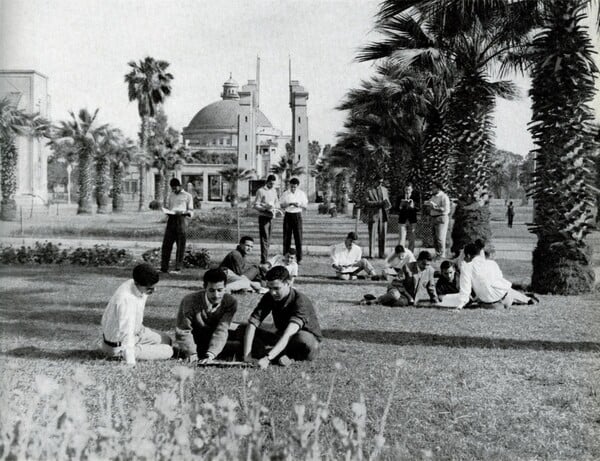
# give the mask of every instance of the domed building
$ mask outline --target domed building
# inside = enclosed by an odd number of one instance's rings
[[[308,173],[308,120],[306,116],[306,100],[309,94],[295,81],[290,81],[290,105],[294,119],[292,135],[283,135],[281,130],[275,127],[260,108],[260,77],[258,60],[257,65],[257,79],[248,81],[240,90],[238,84],[231,76],[223,85],[221,99],[206,106],[197,112],[183,131],[183,140],[198,163],[187,163],[181,166],[180,176],[184,188],[194,195],[196,203],[203,202],[208,204],[225,201],[230,187],[218,172],[231,166],[255,171],[254,179],[238,182],[238,196],[252,198],[257,190],[264,182],[272,165],[277,164],[286,151],[286,143],[291,143],[300,162]],[[310,182],[308,179],[302,187],[309,193]],[[311,175],[302,175],[309,179]],[[302,93],[299,99],[297,93]]]

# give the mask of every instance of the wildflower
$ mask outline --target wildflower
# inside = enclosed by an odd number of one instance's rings
[[[205,420],[203,416],[197,413],[195,422],[195,426],[197,429],[201,429],[205,422]]]
[[[235,410],[237,407],[237,402],[231,399],[227,396],[224,396],[219,399],[217,403],[219,407],[230,412]]]
[[[333,417],[332,422],[333,426],[337,433],[342,437],[347,437],[349,434],[346,423],[340,418],[338,417]]]
[[[138,382],[137,386],[140,391],[146,391],[147,387],[145,383],[143,382]]]
[[[58,388],[58,384],[55,380],[43,375],[39,375],[35,377],[37,391],[42,395],[48,395],[54,393]]]
[[[252,429],[250,425],[246,424],[241,424],[243,425],[238,425],[234,426],[234,432],[236,436],[240,437],[244,437],[249,435],[252,433]]]
[[[397,359],[395,362],[395,366],[399,368],[400,367],[402,367],[406,365],[406,361],[403,359]]]
[[[199,449],[201,449],[204,445],[204,441],[200,438],[196,437],[193,441],[194,446]]]
[[[158,395],[154,403],[154,407],[161,413],[169,420],[172,420],[176,418],[178,414],[178,398],[170,391],[165,391]]]
[[[190,368],[185,366],[178,366],[174,368],[173,368],[172,372],[176,377],[182,381],[184,381],[194,375],[194,371]]]
[[[73,376],[74,381],[80,384],[85,387],[88,386],[95,384],[95,382],[94,381],[84,369],[80,367],[78,367],[75,372]]]
[[[336,370],[339,370],[337,371],[341,370],[342,366],[341,363],[337,362],[335,362],[334,366]]]
[[[382,449],[385,444],[385,437],[384,437],[381,435],[377,435],[375,438],[375,445],[377,449]]]

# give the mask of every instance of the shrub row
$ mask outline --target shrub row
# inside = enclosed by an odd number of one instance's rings
[[[10,245],[0,245],[0,263],[5,264],[72,264],[86,266],[124,266],[129,264],[133,261],[133,257],[128,250],[112,248],[106,245],[96,245],[91,248],[82,248],[80,247],[70,251],[50,242],[35,242],[34,247],[24,246],[16,248]]]
[[[184,267],[188,267],[209,268],[211,261],[211,257],[209,251],[206,249],[202,248],[198,250],[187,250],[184,256],[183,263]],[[153,265],[157,266],[160,264],[161,256],[161,248],[155,248],[145,251],[142,255],[143,260]]]

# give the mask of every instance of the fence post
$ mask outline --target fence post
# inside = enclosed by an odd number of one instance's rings
[[[361,210],[359,207],[357,210],[355,222],[355,228],[354,230],[357,235],[358,233],[358,227],[360,218]]]
[[[236,214],[237,220],[236,218],[237,224],[237,238],[236,242],[239,242],[241,238],[240,232],[241,233],[240,214],[240,209],[238,208],[236,208]]]

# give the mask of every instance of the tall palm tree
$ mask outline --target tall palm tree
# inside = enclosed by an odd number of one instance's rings
[[[87,109],[81,109],[76,117],[73,112],[70,112],[71,119],[67,121],[61,121],[59,125],[54,129],[52,143],[58,143],[68,146],[77,153],[79,172],[78,178],[79,194],[78,207],[77,214],[89,214],[93,212],[91,196],[92,189],[91,166],[92,160],[97,151],[99,144],[107,129],[107,125],[99,125],[97,118],[99,109],[96,109],[92,115]]]
[[[296,160],[295,154],[290,144],[286,142],[286,154],[282,156],[277,164],[271,166],[270,171],[279,176],[285,189],[287,189],[289,182],[292,177],[301,175],[305,173],[305,168],[299,165],[299,161]]]
[[[97,213],[102,214],[109,213],[109,193],[111,170],[112,158],[115,156],[123,137],[123,133],[118,128],[113,128],[107,127],[99,143],[94,157],[95,171],[95,195],[97,207]]]
[[[253,178],[255,174],[255,170],[251,169],[247,169],[236,167],[231,167],[219,171],[219,173],[222,177],[229,185],[229,193],[231,197],[230,204],[231,202],[231,207],[236,207],[238,203],[238,191],[239,181],[244,181]]]
[[[133,140],[122,137],[119,141],[114,150],[111,159],[112,188],[112,208],[113,212],[122,212],[124,208],[124,201],[122,195],[122,183],[125,170],[134,160],[139,151],[139,149]]]
[[[48,133],[48,122],[38,115],[28,115],[23,110],[16,108],[7,97],[0,101],[0,154],[1,158],[0,179],[0,186],[2,194],[2,199],[0,203],[0,220],[9,221],[16,220],[17,210],[15,198],[17,183],[18,150],[16,144],[16,138],[20,135],[38,138]]]
[[[147,152],[147,144],[149,133],[149,126],[150,120],[155,114],[157,109],[171,93],[171,82],[173,79],[173,75],[167,71],[169,63],[162,60],[156,60],[151,57],[147,57],[138,63],[132,61],[127,64],[131,67],[131,71],[125,75],[125,81],[128,85],[128,96],[130,101],[138,101],[138,112],[141,119],[140,143],[142,151]],[[143,210],[144,200],[143,181],[140,176],[140,183],[139,210]],[[139,169],[141,170],[145,169],[143,165]]]

